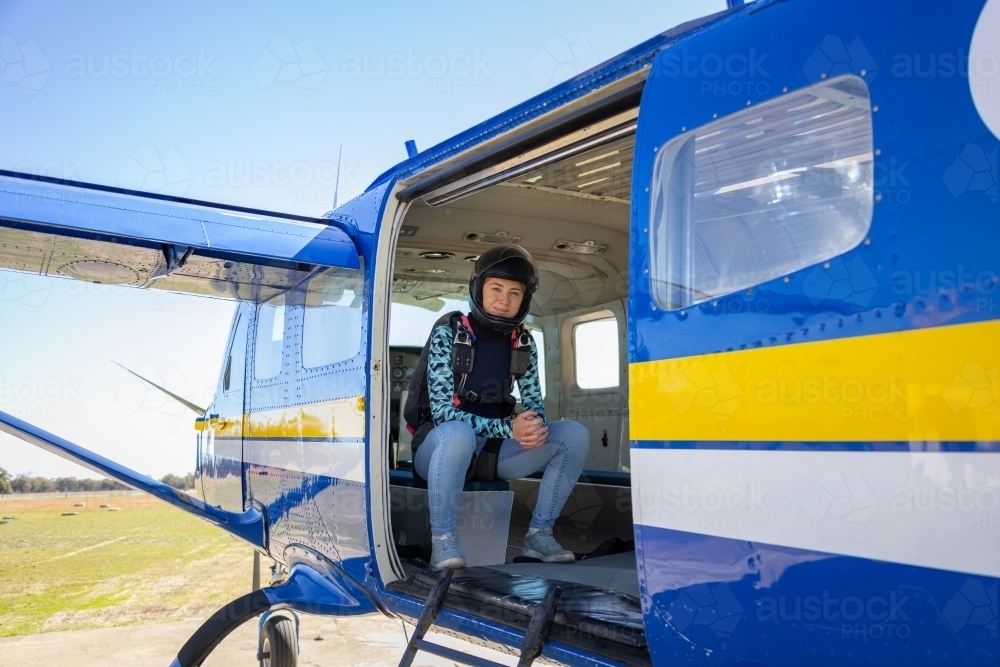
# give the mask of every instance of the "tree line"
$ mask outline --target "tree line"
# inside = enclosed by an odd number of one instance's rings
[[[73,477],[50,478],[36,477],[24,474],[13,476],[4,469],[0,467],[0,494],[62,492],[126,490],[130,488],[112,479],[80,479]],[[158,481],[180,490],[193,489],[195,481],[192,472],[182,476],[168,474]]]

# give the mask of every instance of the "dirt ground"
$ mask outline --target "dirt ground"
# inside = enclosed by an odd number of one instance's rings
[[[200,621],[189,621],[68,631],[0,638],[0,667],[49,667],[57,665],[72,665],[76,667],[105,667],[109,665],[167,667],[175,657],[178,650],[199,625]],[[406,645],[401,622],[377,614],[360,617],[340,618],[301,616],[300,655],[299,663],[302,667],[359,666],[396,666]],[[205,663],[204,667],[252,667],[256,665],[256,621],[250,621],[221,643]],[[507,665],[517,664],[515,658],[430,632],[427,639]],[[413,665],[421,667],[451,667],[454,662],[419,652]],[[407,626],[406,633],[412,632],[412,626]]]

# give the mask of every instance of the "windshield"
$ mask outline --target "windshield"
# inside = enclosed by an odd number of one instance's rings
[[[423,347],[427,340],[434,324],[445,313],[456,311],[468,312],[468,307],[466,299],[441,298],[433,297],[425,300],[416,305],[408,295],[394,295],[391,307],[390,346],[402,346]],[[399,297],[404,298],[411,303],[404,303]]]

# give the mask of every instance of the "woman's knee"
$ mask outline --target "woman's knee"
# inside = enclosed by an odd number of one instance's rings
[[[590,437],[589,432],[586,427],[577,422],[569,420],[562,420],[549,425],[550,432],[553,438],[561,442],[564,448],[571,452],[585,458],[589,453]]]
[[[475,433],[471,426],[461,421],[452,421],[439,424],[428,436],[428,440],[432,435],[437,440],[435,450],[440,451],[442,455],[457,459],[471,459],[476,447],[476,438]]]

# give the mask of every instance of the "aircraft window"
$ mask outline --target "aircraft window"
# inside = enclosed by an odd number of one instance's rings
[[[361,344],[363,287],[361,271],[330,269],[310,280],[306,295],[303,337],[303,365],[307,368],[317,368],[350,359],[357,355]]]
[[[861,243],[869,231],[873,210],[873,149],[870,95],[863,79],[846,74],[727,116],[670,140],[659,149],[653,172],[649,228],[651,288],[656,304],[671,311],[763,283],[842,254]]]
[[[618,387],[620,383],[619,346],[618,322],[614,316],[577,324],[573,330],[573,345],[576,385],[582,389],[598,389]]]
[[[418,300],[406,295],[394,294],[391,307],[390,346],[402,346],[423,347],[429,337],[434,323],[446,313],[457,311],[468,312],[467,300],[461,299],[434,297]]]
[[[257,380],[264,380],[275,377],[280,373],[282,365],[285,318],[285,298],[283,294],[261,305],[258,312],[254,360],[254,375]]]

